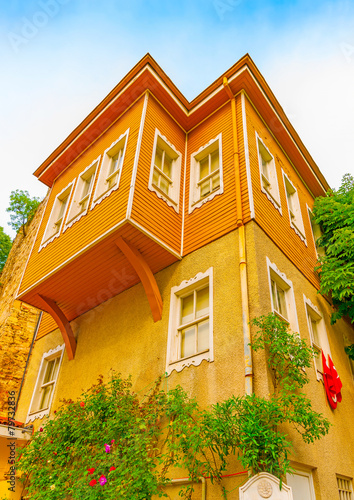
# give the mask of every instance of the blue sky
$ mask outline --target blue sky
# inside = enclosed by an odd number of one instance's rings
[[[43,197],[47,189],[31,174],[40,164],[136,63],[147,51],[151,54],[189,100],[193,98],[248,51],[264,76],[308,149],[332,187],[338,187],[343,173],[354,171],[352,148],[354,124],[354,3],[350,1],[271,1],[231,0],[176,1],[138,0],[128,2],[108,0],[13,0],[2,4],[0,23],[0,59],[2,63],[2,75],[0,81],[0,150],[2,154],[0,196],[0,225],[12,236],[6,211],[11,190],[26,189],[33,195]]]

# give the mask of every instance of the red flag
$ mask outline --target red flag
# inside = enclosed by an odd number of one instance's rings
[[[330,405],[334,410],[337,406],[337,402],[341,402],[342,398],[341,392],[342,384],[338,374],[335,368],[332,359],[328,355],[329,365],[328,367],[323,351],[322,352],[323,374],[325,388]]]

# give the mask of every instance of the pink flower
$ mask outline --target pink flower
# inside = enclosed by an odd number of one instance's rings
[[[106,453],[110,453],[111,451],[111,446],[109,444],[105,444],[105,451]]]
[[[101,475],[100,479],[99,477],[99,483],[102,485],[106,484],[107,480],[105,476],[104,475]]]
[[[111,441],[112,446],[115,441],[113,438]]]
[[[89,482],[89,486],[93,486],[97,484],[97,481],[94,479],[93,479]]]

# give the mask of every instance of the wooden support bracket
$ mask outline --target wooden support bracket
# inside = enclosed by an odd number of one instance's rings
[[[56,322],[62,334],[66,349],[69,360],[73,360],[75,355],[76,347],[76,340],[75,338],[69,322],[62,310],[59,307],[55,301],[49,298],[39,294],[37,296],[42,305],[44,310],[50,314]]]
[[[118,247],[123,253],[137,273],[141,281],[148,299],[154,321],[160,320],[162,316],[162,300],[159,289],[153,274],[149,266],[139,251],[134,246],[127,242],[121,237],[114,241]]]

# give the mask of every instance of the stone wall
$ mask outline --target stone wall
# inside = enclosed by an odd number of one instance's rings
[[[39,315],[39,310],[15,299],[17,292],[42,216],[46,202],[46,198],[39,207],[34,218],[27,229],[27,235],[23,237],[22,230],[18,233],[0,278],[0,415],[7,416],[7,400],[9,391],[15,391],[17,397],[30,347]]]

